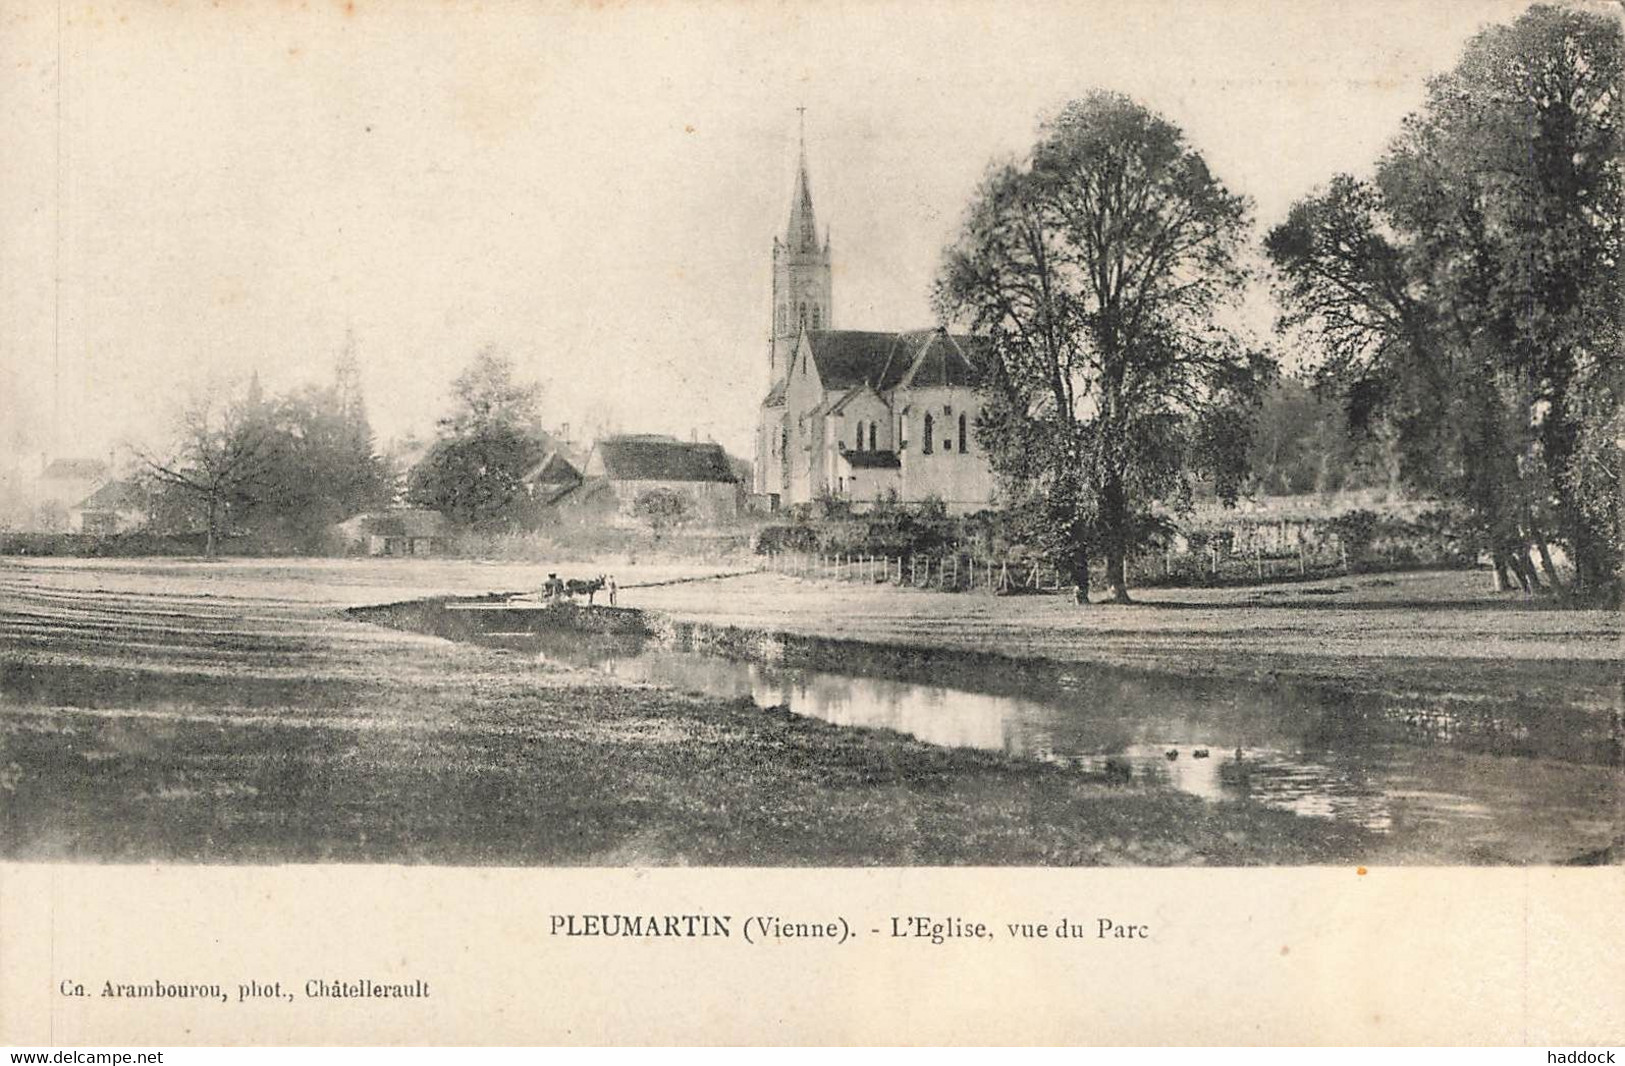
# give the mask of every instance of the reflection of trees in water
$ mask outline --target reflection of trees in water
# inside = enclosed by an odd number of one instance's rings
[[[676,651],[654,642],[553,633],[533,638],[543,657],[610,670],[624,677],[730,698],[748,695],[762,706],[788,705],[796,713],[842,725],[887,728],[945,746],[1010,752],[1177,789],[1207,799],[1246,799],[1306,816],[1326,818],[1407,837],[1456,833],[1490,854],[1510,840],[1564,842],[1598,805],[1598,791],[1613,773],[1602,766],[1502,757],[1555,747],[1609,754],[1608,716],[1578,716],[1530,705],[1512,714],[1505,705],[1444,707],[1308,700],[1269,685],[1183,684],[1181,679],[1137,678],[1106,672],[1036,695],[1037,685],[994,695],[912,680],[846,674],[731,658],[712,652]],[[1196,747],[1211,749],[1211,758],[1196,759]],[[1552,733],[1571,729],[1567,742]]]
[[[1014,708],[1006,698],[896,681],[870,678],[851,678],[825,673],[808,673],[796,690],[804,706],[791,706],[794,710],[839,724],[887,728],[944,746],[1006,750],[1006,724]]]

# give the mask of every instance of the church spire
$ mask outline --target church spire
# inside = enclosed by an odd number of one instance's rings
[[[797,173],[786,234],[773,239],[773,327],[769,346],[771,381],[783,380],[802,332],[834,329],[832,293],[831,250],[827,231],[819,238],[809,183],[804,127],[805,108],[797,108],[802,117]]]
[[[800,118],[800,131],[798,167],[785,243],[793,253],[820,251],[809,181],[805,141],[805,107],[797,107]]]

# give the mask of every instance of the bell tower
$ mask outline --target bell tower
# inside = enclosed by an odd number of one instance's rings
[[[809,184],[804,128],[805,107],[800,107],[801,130],[797,173],[787,228],[782,240],[776,235],[773,246],[773,315],[770,346],[770,384],[777,384],[787,371],[801,331],[833,329],[833,315],[830,241],[827,229],[820,242]]]

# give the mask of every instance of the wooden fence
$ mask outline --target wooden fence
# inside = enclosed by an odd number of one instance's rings
[[[1024,558],[989,559],[963,554],[889,556],[865,554],[775,552],[760,556],[759,569],[797,577],[955,591],[983,591],[1002,593],[1070,591],[1073,585],[1052,563]],[[1317,549],[1302,544],[1290,554],[1233,554],[1214,550],[1178,553],[1141,554],[1130,560],[1127,577],[1131,586],[1260,582],[1330,576],[1351,572],[1347,553],[1337,545]]]
[[[799,577],[955,591],[985,590],[994,592],[1033,591],[1055,591],[1069,587],[1052,564],[1029,560],[986,560],[963,554],[894,556],[860,554],[770,553],[762,557],[762,570]]]

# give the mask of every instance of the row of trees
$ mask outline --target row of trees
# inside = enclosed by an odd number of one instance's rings
[[[1283,309],[1280,331],[1313,346],[1319,397],[1335,403],[1351,436],[1378,442],[1391,478],[1457,506],[1507,578],[1538,585],[1532,552],[1554,585],[1562,581],[1550,546],[1564,545],[1581,588],[1616,588],[1619,577],[1622,365],[1618,353],[1619,150],[1615,111],[1621,55],[1618,24],[1580,12],[1535,6],[1514,25],[1480,33],[1454,71],[1431,82],[1426,108],[1410,117],[1369,183],[1341,174],[1299,205],[1263,242]],[[994,168],[972,204],[961,237],[948,252],[934,292],[940,315],[991,339],[981,434],[1013,508],[1086,598],[1092,560],[1104,560],[1111,596],[1126,602],[1125,558],[1166,531],[1152,504],[1187,506],[1198,482],[1231,503],[1260,453],[1255,431],[1260,401],[1276,374],[1275,360],[1232,326],[1248,277],[1250,202],[1227,189],[1175,126],[1124,96],[1101,92],[1071,105],[1045,127],[1029,158]]]
[[[294,551],[320,548],[331,525],[356,513],[387,504],[394,494],[395,475],[376,450],[362,399],[355,359],[348,351],[339,361],[332,386],[304,387],[277,398],[265,398],[256,379],[242,397],[211,395],[195,400],[181,412],[175,443],[169,452],[142,454],[147,477],[154,483],[155,527],[205,530],[206,552],[213,556],[225,531],[252,533],[263,543]]]
[[[1617,581],[1620,543],[1621,397],[1625,383],[1619,331],[1620,149],[1617,117],[1621,47],[1618,21],[1567,9],[1535,6],[1514,25],[1487,30],[1472,41],[1457,69],[1431,82],[1425,109],[1411,116],[1368,182],[1340,173],[1267,237],[1287,327],[1300,329],[1323,353],[1323,385],[1345,398],[1351,425],[1387,427],[1399,442],[1406,481],[1456,504],[1494,557],[1498,578],[1538,586],[1533,554],[1551,585],[1563,584],[1549,547],[1554,540],[1567,547],[1579,587],[1598,587]]]
[[[356,359],[348,349],[339,359],[331,386],[302,388],[267,399],[255,380],[242,396],[210,394],[193,401],[181,413],[174,441],[168,451],[143,453],[145,477],[153,484],[154,526],[160,529],[205,531],[207,554],[212,554],[225,533],[252,535],[260,545],[294,552],[326,549],[332,526],[356,514],[388,506],[399,498],[440,511],[457,523],[483,529],[508,527],[527,518],[531,504],[523,479],[549,449],[552,438],[541,428],[537,386],[518,381],[511,361],[493,350],[482,351],[453,385],[452,413],[439,422],[437,438],[423,457],[404,473],[378,453],[363,402]]]

